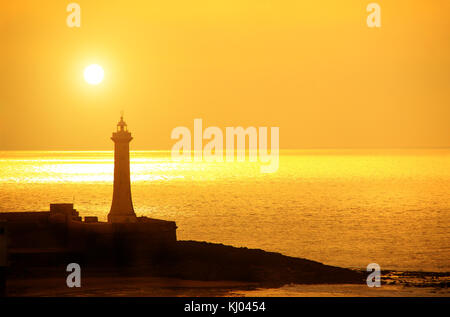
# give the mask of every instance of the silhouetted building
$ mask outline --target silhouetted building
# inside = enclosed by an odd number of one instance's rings
[[[0,297],[2,297],[6,295],[6,272],[7,261],[6,228],[6,222],[1,220],[0,221]]]
[[[122,117],[117,126],[117,132],[113,133],[112,139],[115,143],[114,194],[111,207],[108,217],[108,222],[100,222],[96,216],[85,216],[83,220],[72,204],[50,204],[50,211],[16,212],[0,212],[0,249],[7,240],[7,251],[9,263],[13,266],[54,265],[71,261],[80,261],[84,263],[103,263],[107,265],[126,265],[144,261],[154,261],[163,254],[167,253],[171,246],[176,245],[176,222],[143,217],[137,217],[134,211],[131,198],[130,177],[129,143],[132,138]],[[4,258],[0,250],[0,267]],[[7,238],[5,232],[3,228],[7,228]]]
[[[73,204],[50,204],[50,211],[22,212],[0,212],[0,224],[6,224],[8,236],[8,250],[11,266],[55,265],[57,263],[65,263],[71,259],[85,263],[102,263],[113,266],[118,264],[134,263],[152,259],[155,255],[168,250],[176,241],[176,226],[175,222],[142,217],[137,217],[135,223],[121,223],[99,222],[97,217],[85,216],[83,222],[78,212],[73,208]]]
[[[6,242],[6,222],[1,220],[0,221],[0,268],[3,267],[5,267],[7,263]]]
[[[131,195],[130,176],[129,142],[133,139],[127,128],[127,124],[123,120],[122,115],[117,125],[117,131],[113,133],[112,138],[111,138],[114,142],[114,187],[112,203],[108,219],[109,222],[118,223],[128,223],[137,221],[136,215],[133,207]]]

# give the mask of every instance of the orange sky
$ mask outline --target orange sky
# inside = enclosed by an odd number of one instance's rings
[[[193,128],[193,118],[202,118],[204,126],[280,126],[280,147],[285,148],[359,147],[450,147],[450,2],[446,0],[416,0],[376,1],[381,5],[382,25],[381,29],[369,29],[366,24],[366,5],[373,1],[351,0],[288,1],[284,0],[99,1],[78,0],[82,11],[81,29],[71,29],[66,26],[66,5],[72,1],[3,1],[0,5],[0,150],[65,149],[112,149],[111,135],[122,109],[134,138],[131,149],[170,149],[176,141],[170,139],[171,130],[179,125]],[[83,68],[96,62],[105,68],[105,81],[98,86],[88,85],[83,78]]]

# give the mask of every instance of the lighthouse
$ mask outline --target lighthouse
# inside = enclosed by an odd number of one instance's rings
[[[113,133],[111,138],[114,143],[114,176],[113,197],[110,212],[108,215],[108,222],[115,223],[124,223],[137,222],[137,218],[133,207],[131,195],[130,172],[129,145],[130,141],[133,139],[122,116],[121,117],[117,125],[117,130]]]

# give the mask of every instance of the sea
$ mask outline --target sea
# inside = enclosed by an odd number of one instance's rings
[[[130,151],[131,165],[132,197],[136,214],[161,219],[177,221],[177,239],[205,241],[240,247],[256,248],[342,267],[364,269],[371,263],[376,263],[384,270],[442,272],[450,272],[450,149],[352,150],[280,150],[279,169],[274,173],[262,173],[258,162],[174,162],[169,151]],[[1,151],[0,156],[0,211],[47,211],[50,203],[73,203],[81,216],[98,216],[99,220],[105,221],[111,205],[114,161],[112,151]]]

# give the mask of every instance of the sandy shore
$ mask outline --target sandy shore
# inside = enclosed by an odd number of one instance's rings
[[[303,285],[294,284],[276,288],[262,288],[251,290],[240,290],[232,292],[229,296],[256,297],[450,297],[449,289],[433,287],[410,287],[402,285],[383,285],[379,288],[370,288],[366,285],[348,284],[337,284]]]
[[[130,297],[202,297],[229,296],[270,297],[274,296],[289,297],[357,297],[361,296],[370,297],[374,296],[389,297],[401,296],[406,297],[412,296],[425,297],[450,297],[450,292],[448,287],[449,273],[399,272],[388,272],[382,276],[382,286],[378,288],[370,288],[365,284],[290,284],[280,287],[264,287],[260,284],[235,281],[200,281],[171,278],[152,277],[86,276],[82,278],[81,288],[68,288],[64,277],[34,278],[16,278],[8,280],[8,296],[43,297]]]
[[[8,281],[7,286],[7,296],[44,297],[64,297],[68,296],[73,297],[105,296],[150,297],[200,296],[227,296],[233,291],[248,291],[257,289],[258,284],[254,283],[250,283],[229,281],[197,281],[168,278],[150,277],[88,277],[82,279],[82,284],[80,288],[67,288],[65,278],[53,278],[13,279]]]

